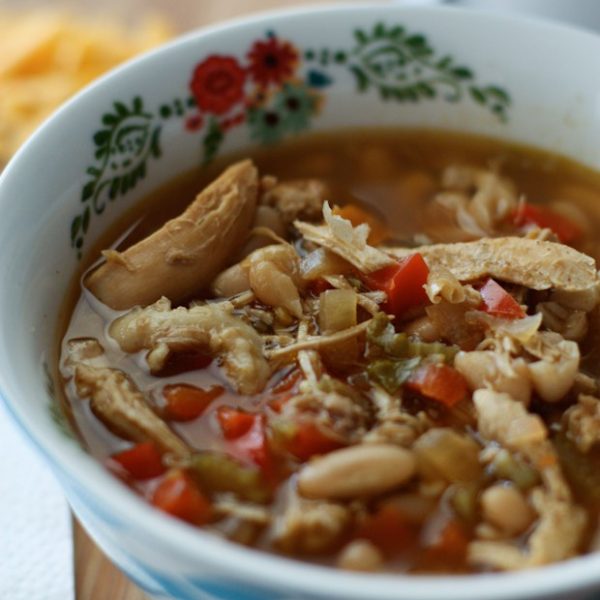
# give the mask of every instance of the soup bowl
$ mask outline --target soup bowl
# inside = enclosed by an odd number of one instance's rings
[[[418,126],[483,134],[559,152],[591,167],[600,167],[600,38],[568,27],[447,8],[414,8],[371,4],[297,10],[253,17],[193,33],[121,67],[80,93],[47,121],[16,155],[0,178],[0,391],[10,413],[55,473],[76,515],[108,557],[151,597],[208,600],[276,600],[343,599],[412,600],[568,598],[592,598],[600,585],[600,555],[592,554],[547,567],[515,573],[462,576],[404,576],[351,574],[287,559],[239,546],[177,521],[154,510],[105,470],[76,440],[59,408],[58,385],[54,378],[59,324],[67,293],[83,257],[99,235],[143,197],[177,175],[202,166],[227,152],[252,149],[309,132],[348,127]]]

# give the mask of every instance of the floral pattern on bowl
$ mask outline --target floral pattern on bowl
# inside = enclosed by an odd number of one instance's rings
[[[454,103],[468,97],[503,121],[507,119],[511,99],[509,93],[498,85],[479,82],[472,69],[457,63],[451,55],[437,52],[423,34],[411,32],[401,25],[389,25],[379,22],[370,29],[354,29],[351,49],[311,48],[302,49],[270,30],[263,38],[253,41],[243,56],[211,54],[196,65],[188,82],[189,95],[160,105],[156,111],[147,110],[143,97],[137,96],[130,101],[115,101],[112,108],[101,117],[102,128],[93,135],[95,163],[87,168],[88,180],[81,189],[82,210],[72,219],[70,229],[71,244],[80,258],[91,218],[104,212],[107,202],[125,194],[146,176],[150,159],[160,159],[162,122],[171,119],[180,119],[186,132],[201,135],[204,165],[218,154],[227,133],[233,128],[246,125],[251,139],[261,144],[275,143],[289,135],[308,130],[326,99],[326,88],[333,83],[338,69],[348,70],[355,77],[357,93],[376,92],[381,101],[412,103],[439,98]]]

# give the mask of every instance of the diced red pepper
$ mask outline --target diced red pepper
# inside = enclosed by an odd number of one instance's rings
[[[311,281],[308,286],[309,291],[315,296],[318,296],[325,291],[333,288],[324,278],[319,278]]]
[[[237,454],[242,458],[249,459],[257,465],[262,468],[266,467],[270,465],[270,457],[265,427],[266,427],[264,415],[257,415],[252,415],[252,423],[249,429],[242,435],[234,440],[232,444]]]
[[[414,390],[427,398],[441,403],[448,407],[452,407],[466,398],[468,390],[466,381],[462,375],[455,369],[445,364],[429,364],[418,368],[412,373],[406,384],[409,388]]]
[[[356,538],[367,539],[388,556],[392,556],[402,552],[414,544],[416,537],[416,528],[406,517],[399,508],[391,504],[385,504],[374,513],[368,516],[359,527],[356,533]]]
[[[384,308],[395,315],[400,316],[409,309],[428,303],[428,298],[424,288],[429,274],[429,269],[421,254],[415,253],[393,265],[384,268],[364,276],[365,283],[372,289],[384,291],[388,297]]]
[[[110,459],[122,467],[133,479],[141,481],[154,478],[163,474],[166,470],[162,462],[162,457],[158,448],[151,442],[144,442],[136,445],[131,448],[113,455]]]
[[[441,560],[445,562],[449,560],[453,562],[459,562],[464,559],[467,550],[469,539],[464,527],[455,519],[448,519],[425,545],[426,554],[430,560]]]
[[[309,421],[297,423],[297,430],[287,446],[287,450],[299,459],[305,461],[313,456],[324,454],[343,447],[343,444],[324,433],[316,424]]]
[[[248,413],[231,407],[221,406],[217,412],[217,417],[221,426],[224,436],[228,441],[228,450],[239,459],[252,462],[261,468],[265,473],[271,470],[271,459],[266,432],[266,420],[264,415]]]
[[[220,406],[217,410],[217,418],[223,432],[224,437],[228,440],[236,439],[248,432],[254,424],[257,415],[226,406]]]
[[[242,461],[249,461],[259,467],[266,482],[271,484],[275,484],[277,479],[266,430],[266,419],[264,415],[256,414],[252,416],[252,423],[249,429],[244,433],[238,437],[229,440],[227,446],[227,452],[236,458]]]
[[[294,392],[285,392],[278,395],[273,398],[273,399],[269,401],[268,405],[273,411],[277,413],[281,413],[286,403],[294,396]]]
[[[220,386],[213,386],[208,389],[201,388],[190,385],[182,384],[165,386],[163,393],[167,403],[165,409],[166,417],[171,420],[184,422],[193,420],[199,417],[211,403],[211,402],[224,393],[224,388]]]
[[[211,519],[212,514],[210,501],[205,496],[197,485],[188,474],[181,470],[175,470],[166,476],[153,493],[151,501],[154,506],[175,517],[196,525],[202,525],[208,523]]]
[[[481,309],[492,315],[508,319],[520,319],[526,316],[522,308],[512,296],[494,280],[490,278],[486,282],[479,290],[482,297],[482,304]]]
[[[575,223],[566,217],[555,212],[548,208],[542,206],[526,203],[522,203],[513,214],[513,221],[516,226],[533,225],[543,228],[549,228],[555,233],[561,242],[567,244],[576,241],[583,233],[579,225]]]

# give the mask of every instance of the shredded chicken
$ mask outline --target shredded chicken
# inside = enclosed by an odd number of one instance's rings
[[[297,219],[312,221],[317,220],[321,215],[323,203],[326,199],[327,191],[326,185],[318,179],[295,180],[277,183],[271,178],[263,178],[261,182],[262,192],[259,202],[264,205],[274,207],[279,213],[284,224],[290,225]]]
[[[498,224],[502,223],[517,207],[518,202],[516,191],[512,182],[492,171],[459,165],[453,165],[446,168],[442,175],[442,186],[446,189],[435,196],[435,201],[444,206],[454,213],[458,225],[466,232],[474,236],[481,237],[494,233]]]
[[[371,230],[367,224],[363,224],[353,227],[350,221],[338,215],[334,215],[327,201],[323,206],[324,225],[314,225],[300,221],[294,221],[295,228],[308,240],[331,251],[337,255],[343,258],[362,272],[367,273],[374,271],[394,263],[393,259],[385,253],[369,245],[366,241]]]
[[[532,385],[527,364],[523,358],[513,358],[508,354],[495,351],[472,351],[470,352],[459,352],[455,358],[454,366],[465,378],[471,390],[486,388],[499,392],[504,392],[527,406],[531,399]]]
[[[531,495],[531,501],[539,517],[538,523],[529,538],[526,548],[522,551],[517,545],[506,542],[482,541],[477,540],[470,543],[468,550],[468,559],[470,563],[502,570],[518,570],[546,564],[566,559],[574,555],[579,548],[586,524],[585,512],[581,508],[540,489],[535,489]]]
[[[252,394],[262,390],[270,374],[269,365],[264,356],[262,339],[252,327],[233,314],[233,306],[226,302],[171,309],[171,302],[163,297],[158,302],[144,309],[136,308],[112,323],[110,333],[123,350],[130,353],[148,350],[147,361],[153,373],[160,371],[171,353],[204,348],[222,359],[225,370],[233,385],[242,394]]]
[[[257,170],[250,161],[246,160],[232,166],[198,195],[194,201],[182,214],[163,225],[158,231],[122,252],[111,250],[106,255],[106,262],[88,277],[85,284],[95,296],[113,309],[122,310],[138,305],[145,306],[165,296],[176,302],[208,286],[214,277],[240,249],[244,243],[250,230],[257,200],[258,178]]]
[[[415,440],[431,426],[431,421],[424,411],[414,415],[403,409],[401,399],[388,393],[378,386],[373,392],[373,400],[376,410],[376,425],[362,438],[362,443],[387,444],[393,444],[409,448]]]
[[[478,304],[481,300],[481,296],[475,289],[468,285],[463,286],[453,274],[448,270],[443,267],[432,269],[429,273],[425,290],[429,299],[433,304],[437,304],[444,300],[452,304],[459,304],[467,301],[474,304]]]
[[[588,318],[586,312],[582,310],[576,310],[567,308],[556,302],[542,302],[537,304],[536,309],[543,317],[543,323],[546,328],[562,335],[565,339],[578,342],[584,338],[588,330]]]
[[[328,335],[323,335],[309,336],[290,345],[265,351],[269,359],[274,359],[295,354],[303,350],[316,349],[320,349],[337,344],[343,341],[357,337],[365,332],[372,320],[367,320],[353,327]]]
[[[294,495],[288,504],[284,513],[276,520],[273,530],[273,536],[275,545],[284,552],[292,554],[296,553],[305,555],[318,554],[332,550],[342,539],[350,524],[350,511],[343,505],[330,502],[302,499]]]
[[[75,367],[74,380],[78,395],[82,398],[89,397],[92,409],[99,419],[117,433],[135,441],[151,440],[164,450],[179,458],[186,458],[192,450],[149,408],[143,395],[129,378],[120,370],[103,367],[95,367],[81,363]]]
[[[580,394],[577,403],[568,409],[563,416],[564,422],[566,423],[568,436],[573,440],[580,451],[585,453],[590,451],[592,447],[600,442],[600,399],[589,395]]]
[[[467,300],[461,303],[454,304],[442,299],[437,303],[426,308],[426,313],[439,338],[451,344],[455,344],[464,350],[473,350],[482,340],[484,336],[484,328],[479,322],[470,322],[465,318],[477,305],[472,303],[471,299],[467,297]]]
[[[217,276],[212,285],[213,291],[218,295],[227,297],[245,290],[251,290],[262,303],[275,308],[283,308],[296,318],[300,318],[303,312],[299,289],[303,282],[299,274],[299,258],[292,246],[285,244],[272,244],[253,251],[241,262],[232,266]]]
[[[536,290],[554,290],[561,293],[553,299],[563,305],[589,312],[597,305],[600,298],[600,283],[594,259],[562,244],[551,242],[513,237],[485,238],[471,242],[451,244],[438,244],[413,248],[387,248],[386,251],[398,258],[403,258],[416,252],[421,253],[431,269],[443,268],[448,270],[461,282],[469,282],[488,276],[499,280],[517,284]]]
[[[267,508],[253,504],[245,503],[231,499],[221,499],[214,504],[214,510],[221,515],[232,516],[242,521],[254,523],[261,525],[267,525],[272,518]]]
[[[559,334],[551,332],[538,332],[525,346],[525,350],[540,360],[528,364],[529,373],[534,387],[539,396],[547,402],[556,402],[562,399],[573,385],[579,369],[580,359],[579,347],[575,342],[564,340]]]
[[[65,368],[72,374],[73,369],[80,363],[96,366],[108,366],[104,348],[96,338],[76,338],[68,341],[67,346],[66,358],[64,362]]]
[[[540,473],[545,484],[554,497],[567,501],[571,499],[571,493],[562,473],[554,447],[548,438],[548,431],[540,416],[529,413],[523,404],[513,399],[508,394],[481,389],[474,392],[473,400],[476,408],[478,429],[484,439],[496,441],[509,450],[521,453]]]
[[[505,570],[520,569],[561,560],[573,555],[581,542],[586,520],[584,510],[573,504],[570,490],[563,476],[554,447],[548,439],[548,432],[542,420],[536,415],[528,413],[524,406],[506,394],[481,389],[474,394],[474,402],[477,410],[478,428],[483,437],[500,443],[508,449],[520,453],[540,472],[545,488],[532,491],[531,501],[539,516],[538,522],[528,541],[527,548],[523,551],[511,543],[488,541],[475,541],[470,544],[468,554],[470,563]]]
[[[299,393],[287,402],[282,410],[282,415],[291,421],[308,418],[332,433],[342,442],[347,444],[359,442],[368,428],[372,419],[371,411],[367,401],[360,396],[354,389],[327,375],[322,375],[318,380],[311,378],[301,382]]]

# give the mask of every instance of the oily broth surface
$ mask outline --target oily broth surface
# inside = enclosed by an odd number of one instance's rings
[[[345,131],[308,136],[280,145],[258,150],[250,154],[262,174],[274,174],[281,180],[312,177],[324,180],[331,190],[330,203],[340,205],[351,201],[362,203],[385,220],[399,242],[407,242],[425,227],[423,210],[444,166],[457,163],[484,167],[495,166],[515,183],[517,188],[529,200],[536,203],[568,199],[581,207],[589,218],[590,230],[597,231],[600,224],[600,175],[564,158],[529,148],[510,145],[495,140],[438,131],[400,130],[370,130]],[[107,335],[107,323],[119,314],[96,302],[77,280],[66,302],[60,335],[63,357],[66,340],[82,337],[95,337],[104,346],[111,365],[130,374],[142,390],[160,405],[162,388],[169,383],[187,383],[202,387],[222,384],[217,367],[213,365],[205,369],[158,377],[149,375],[143,365],[143,356],[126,355]],[[145,237],[184,209],[204,186],[210,182],[229,164],[243,155],[221,158],[205,169],[184,174],[148,196],[105,233],[83,262],[82,273],[97,260],[101,249],[109,247],[123,248]],[[81,402],[69,382],[64,388],[66,408],[89,451],[102,461],[129,444],[108,431],[92,414],[88,402]],[[218,450],[222,444],[204,419],[195,422],[171,424],[178,433],[198,449]],[[589,352],[583,363],[591,374],[600,375],[600,332],[592,331],[583,346]],[[256,400],[226,392],[213,405],[243,406],[250,409],[261,409]],[[582,249],[595,257],[599,254],[594,237],[588,236],[588,240]],[[276,511],[287,488],[283,486],[273,506]],[[258,544],[268,548],[268,540]],[[426,226],[432,227],[430,215]]]

